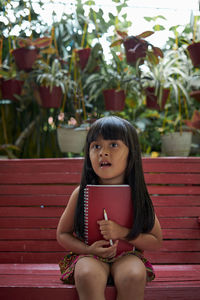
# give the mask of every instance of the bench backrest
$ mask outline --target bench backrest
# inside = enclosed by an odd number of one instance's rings
[[[0,263],[56,263],[64,256],[65,252],[58,244],[56,240],[56,229],[58,221],[66,205],[71,193],[80,180],[83,158],[60,158],[58,159],[32,159],[0,160]],[[160,251],[145,253],[154,264],[185,264],[191,264],[200,263],[200,227],[199,223],[200,211],[200,158],[191,157],[187,158],[143,158],[143,166],[148,189],[154,203],[155,209],[163,230],[164,242]]]

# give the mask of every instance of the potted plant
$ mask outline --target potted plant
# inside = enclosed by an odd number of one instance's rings
[[[75,49],[75,53],[76,59],[81,70],[82,71],[83,71],[86,73],[91,73],[99,70],[99,62],[103,54],[103,50],[101,45],[100,43],[96,43],[92,48],[90,47],[85,48],[81,49]]]
[[[16,67],[13,63],[11,66],[8,66],[4,64],[0,69],[0,83],[2,95],[2,98],[14,101],[18,101],[17,95],[19,95],[20,96],[22,92],[22,88],[24,83],[24,76],[23,72],[17,72]]]
[[[146,31],[138,35],[134,36],[130,36],[125,32],[117,31],[117,33],[120,37],[119,39],[113,42],[110,46],[110,47],[114,47],[119,45],[122,44],[124,45],[127,63],[131,65],[135,65],[138,60],[141,60],[138,62],[143,63],[146,56],[149,56],[149,59],[156,61],[158,61],[158,57],[161,56],[162,58],[163,54],[160,48],[154,46],[150,43],[145,40],[145,38],[150,36],[155,33],[152,31]]]
[[[33,70],[32,75],[38,87],[38,92],[37,99],[40,105],[45,108],[57,108],[61,106],[62,98],[65,93],[66,93],[68,86],[71,82],[67,69],[62,69],[61,64],[57,58],[53,60],[51,65],[48,64],[42,61],[37,61],[35,65]]]
[[[57,128],[57,138],[59,147],[61,151],[61,152],[65,153],[70,152],[78,154],[79,153],[80,154],[83,150],[88,130],[89,124],[85,123],[79,125],[74,117],[70,117],[70,119],[66,123],[64,119],[64,113],[60,113],[58,118],[59,118],[60,123],[58,127]]]
[[[165,111],[165,113],[160,113],[160,120],[162,121],[162,125],[159,130],[161,134],[161,149],[162,155],[171,156],[188,156],[190,152],[192,141],[192,131],[187,127],[189,126],[184,125],[184,116],[182,115],[177,107],[175,109],[171,107],[168,107],[168,116]]]
[[[30,38],[19,38],[17,41],[18,48],[17,48],[11,51],[14,57],[15,61],[16,64],[19,69],[19,70],[30,71],[32,70],[32,67],[38,56],[39,50],[40,49],[50,46],[51,42],[51,38],[49,37],[42,37],[37,39],[33,40]]]
[[[190,23],[186,25],[179,39],[180,43],[183,45],[187,45],[186,49],[189,56],[194,67],[199,67],[200,65],[200,40],[199,25],[198,23],[200,19],[200,17],[196,15],[195,17],[192,12],[191,14]],[[176,29],[176,28],[173,29],[176,31],[176,40],[178,35]]]
[[[103,95],[105,110],[114,111],[122,111],[124,108],[126,95],[132,87],[133,75],[132,77],[131,71],[127,68],[125,72],[125,67],[127,67],[123,61],[121,61],[114,51],[111,51],[113,58],[112,63],[107,63],[102,59],[99,72],[95,74],[91,74],[87,79],[84,87],[88,90],[89,98],[89,102],[93,101],[97,103],[99,96]]]
[[[190,100],[189,93],[186,87],[188,81],[190,69],[188,66],[188,61],[186,56],[182,51],[174,50],[170,50],[165,53],[164,58],[160,58],[159,63],[155,63],[151,61],[145,61],[145,67],[139,73],[139,77],[142,89],[146,96],[146,101],[147,107],[152,109],[163,110],[166,104],[171,92],[174,99],[178,104],[179,98],[179,92],[181,92],[189,103]]]

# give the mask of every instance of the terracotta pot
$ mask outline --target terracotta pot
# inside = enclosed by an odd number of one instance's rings
[[[103,93],[104,97],[105,109],[111,111],[122,111],[124,108],[125,104],[125,100],[126,96],[124,90],[121,90],[117,91],[114,89],[107,89],[109,90],[104,90]]]
[[[196,43],[193,43],[188,46],[187,49],[189,53],[189,55],[192,61],[194,67],[199,67],[200,65],[200,42]]]
[[[91,52],[91,48],[87,48],[78,50],[77,51],[79,59],[79,63],[81,70],[85,70],[84,69],[86,66]]]
[[[62,152],[66,152],[81,153],[83,149],[85,142],[88,130],[84,128],[75,128],[63,127],[59,127],[61,128],[57,128],[57,134],[58,144],[61,151]]]
[[[46,87],[43,86],[39,87],[39,91],[41,103],[41,106],[45,108],[58,108],[61,106],[62,98],[63,95],[61,87],[58,87],[54,86],[52,90],[53,91],[50,91],[50,87]]]
[[[22,89],[24,83],[25,82],[14,79],[11,79],[7,80],[1,80],[1,84],[2,96],[3,99],[6,99],[14,101],[18,101],[19,100],[15,97],[15,93],[17,95],[21,95]]]
[[[172,132],[174,133],[169,133],[161,137],[162,143],[162,152],[164,155],[171,156],[188,156],[190,152],[192,139],[192,132],[181,132],[183,133],[177,132]]]
[[[190,94],[191,97],[194,98],[196,98],[194,99],[200,102],[200,90],[196,90],[198,91],[192,91]]]
[[[24,47],[20,48],[13,50],[12,54],[13,54],[17,67],[21,70],[27,71],[31,71],[34,63],[37,58],[38,54],[38,50],[36,49],[28,49]]]
[[[162,110],[164,109],[166,103],[169,96],[170,90],[168,89],[163,89],[162,101],[161,108],[158,102],[157,96],[155,94],[155,88],[153,87],[149,87],[145,89],[146,95],[146,106],[151,109]]]
[[[147,46],[148,45],[144,42],[139,40],[134,37],[129,37],[123,42],[125,49],[126,59],[128,64],[135,64],[136,61],[140,58],[142,58],[146,56]],[[143,63],[143,61],[140,62]]]

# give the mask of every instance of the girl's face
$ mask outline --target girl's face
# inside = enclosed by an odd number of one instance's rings
[[[99,184],[123,184],[125,177],[125,171],[127,166],[127,162],[129,151],[128,147],[120,140],[104,140],[100,135],[97,140],[92,142],[89,149],[89,154],[92,166],[94,171],[99,178]]]

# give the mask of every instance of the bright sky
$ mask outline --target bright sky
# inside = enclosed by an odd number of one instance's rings
[[[149,38],[149,41],[153,43],[155,46],[162,47],[165,43],[171,33],[168,30],[171,26],[189,24],[191,12],[196,15],[200,15],[199,10],[199,0],[169,0],[165,1],[161,0],[128,0],[129,7],[124,9],[122,13],[127,13],[127,19],[132,22],[132,26],[129,30],[129,34],[134,35],[141,33],[146,30],[152,30],[152,28],[155,23],[145,21],[144,18],[146,16],[154,17],[155,16],[161,15],[165,17],[167,21],[160,19],[158,20],[158,24],[162,25],[167,29],[161,32],[157,32]],[[40,14],[43,19],[51,25],[52,19],[52,11],[56,12],[56,17],[59,21],[63,12],[69,13],[73,9],[73,5],[74,1],[66,0],[41,0],[47,7],[42,11],[39,4],[39,0],[31,0],[32,4],[34,7]],[[111,12],[115,15],[117,14],[116,9],[114,3],[110,0],[96,0],[95,2],[97,6],[102,8],[105,13],[105,19],[109,12]],[[24,24],[25,27],[26,25],[28,29],[28,24]],[[14,14],[12,17],[15,18]],[[17,34],[16,32],[13,34]]]

